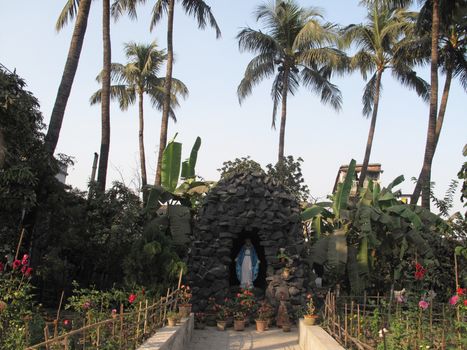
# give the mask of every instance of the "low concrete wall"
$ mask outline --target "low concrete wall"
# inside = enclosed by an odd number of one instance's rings
[[[157,330],[156,334],[150,338],[137,349],[140,350],[181,350],[185,349],[190,342],[194,326],[194,317],[192,313],[188,318],[181,319],[181,323],[174,327],[169,327],[167,326]]]
[[[299,345],[302,350],[344,350],[344,348],[332,337],[324,330],[318,326],[309,326],[304,324],[304,320],[300,318],[299,327]]]

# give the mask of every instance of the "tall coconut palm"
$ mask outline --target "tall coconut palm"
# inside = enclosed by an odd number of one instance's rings
[[[347,26],[343,31],[343,44],[347,46],[354,44],[358,51],[350,60],[350,68],[359,70],[366,81],[368,74],[373,74],[365,87],[362,99],[364,116],[371,117],[371,121],[366,146],[364,158],[359,180],[359,187],[363,187],[366,176],[372,148],[376,124],[382,85],[382,77],[385,70],[390,69],[395,77],[404,85],[415,90],[419,96],[427,100],[429,96],[429,85],[422,78],[418,77],[416,73],[411,67],[408,60],[394,59],[398,46],[405,37],[415,26],[416,14],[397,8],[384,6],[374,3],[368,7],[367,23]]]
[[[284,146],[287,111],[287,99],[289,94],[294,94],[301,84],[320,95],[322,102],[331,105],[334,109],[339,110],[342,104],[342,97],[338,87],[330,82],[331,75],[337,71],[343,71],[346,66],[346,55],[333,46],[337,39],[335,28],[332,24],[322,22],[322,14],[315,8],[301,8],[294,0],[285,0],[259,5],[255,11],[256,21],[263,23],[263,30],[256,30],[249,27],[243,28],[237,36],[240,50],[252,52],[256,55],[249,63],[245,71],[244,76],[238,87],[237,92],[240,104],[251,93],[254,86],[264,79],[274,77],[271,92],[273,102],[272,127],[275,128],[276,112],[281,102],[281,116],[278,158],[278,163],[284,159]]]
[[[171,99],[170,94],[172,82],[173,60],[174,55],[173,46],[173,31],[174,9],[176,0],[157,0],[153,8],[150,29],[152,30],[157,23],[161,20],[164,14],[167,14],[167,61],[165,85],[165,96],[164,100],[161,124],[159,149],[157,166],[156,171],[155,184],[160,186],[161,180],[161,175],[162,155],[167,143],[168,123]],[[210,7],[202,0],[179,0],[186,14],[195,17],[198,23],[198,28],[203,29],[208,25],[215,29],[217,38],[220,38],[221,32]],[[124,12],[128,12],[131,17],[136,18],[136,3],[146,3],[146,0],[116,0],[113,6],[113,13],[116,17]]]
[[[61,127],[63,121],[66,105],[69,97],[76,72],[83,44],[91,4],[91,0],[68,0],[56,24],[56,29],[59,30],[67,23],[70,17],[76,16],[76,20],[65,66],[50,119],[49,125],[45,139],[45,147],[49,154],[53,155],[59,138]]]
[[[153,106],[159,110],[162,110],[164,95],[164,91],[165,79],[159,77],[160,70],[167,57],[165,51],[159,50],[157,44],[154,42],[150,44],[138,44],[131,42],[124,45],[125,54],[128,60],[126,64],[113,63],[111,69],[113,84],[110,88],[110,94],[112,98],[117,100],[121,109],[126,111],[130,105],[138,101],[139,118],[139,127],[138,136],[139,142],[140,164],[141,180],[143,196],[143,202],[146,203],[147,199],[147,177],[144,138],[144,95],[148,96]],[[169,113],[170,117],[176,122],[176,118],[173,108],[179,105],[177,95],[185,98],[188,94],[188,89],[180,80],[173,78],[171,102],[172,107]],[[98,90],[90,99],[91,104],[101,102],[101,90]],[[102,79],[102,72],[97,78],[99,83]]]
[[[102,84],[101,111],[101,141],[99,162],[97,180],[97,188],[100,192],[104,192],[106,183],[108,162],[110,147],[110,105],[111,63],[111,51],[110,28],[110,0],[102,0],[103,6],[102,30],[103,36],[103,57]]]
[[[436,81],[436,92],[432,82],[433,92],[430,101],[430,109],[429,120],[423,165],[412,195],[412,203],[417,203],[421,193],[422,197],[422,206],[429,209],[431,197],[430,192],[431,172],[433,159],[437,146],[444,119],[452,77],[459,76],[465,90],[467,83],[466,73],[467,69],[466,60],[466,16],[467,2],[463,0],[444,1],[434,0],[427,0],[421,11],[420,22],[421,31],[431,36],[431,47],[427,47],[427,51],[431,56],[431,79]],[[438,110],[438,66],[445,73],[446,78]]]

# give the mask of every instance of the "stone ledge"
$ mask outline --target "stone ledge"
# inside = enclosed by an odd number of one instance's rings
[[[304,324],[304,320],[300,318],[299,327],[299,344],[301,350],[344,350],[344,348],[332,337],[324,330],[318,326],[309,326]]]
[[[181,350],[186,349],[187,344],[190,342],[194,326],[194,317],[192,313],[188,318],[181,319],[181,323],[174,327],[169,327],[167,326],[157,330],[158,331],[137,349],[139,350]]]

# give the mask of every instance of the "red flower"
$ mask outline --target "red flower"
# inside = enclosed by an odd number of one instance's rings
[[[467,299],[465,299],[464,302],[464,306],[466,306],[467,308]]]
[[[421,280],[423,279],[425,274],[427,270],[423,268],[423,266],[421,264],[417,263],[416,264],[415,268],[416,266],[415,279],[417,280]]]
[[[28,267],[24,273],[25,278],[26,277],[30,277],[32,273],[33,269],[29,267],[29,269]]]
[[[142,288],[142,295],[145,295],[145,290],[146,289]]]
[[[70,322],[68,319],[65,319],[63,322],[64,326],[68,326]]]
[[[13,263],[12,268],[13,266],[13,270],[14,270],[18,269],[21,265],[21,261],[19,260],[15,260]]]
[[[21,262],[23,264],[21,265],[26,265],[28,264],[29,256],[26,254],[24,254],[24,255]]]
[[[26,272],[27,268],[27,266],[23,266],[21,269],[21,272],[24,274]]]
[[[466,290],[462,288],[457,288],[457,295],[461,296],[462,294],[463,296]]]
[[[1,273],[4,269],[4,265],[1,261],[0,263],[0,271]]]
[[[129,303],[131,304],[136,300],[137,296],[136,294],[130,294],[128,298]]]

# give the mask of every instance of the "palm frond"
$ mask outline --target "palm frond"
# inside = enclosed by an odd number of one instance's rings
[[[127,13],[131,20],[132,19],[137,19],[137,15],[136,8],[137,4],[145,4],[147,0],[115,0],[111,6],[111,13],[112,17],[116,20],[121,16],[126,13]]]
[[[365,86],[364,91],[362,98],[362,102],[363,106],[362,114],[366,117],[369,117],[371,114],[373,109],[375,94],[376,96],[376,86],[377,72],[375,72],[371,78]],[[379,93],[381,94],[382,89],[382,85],[380,82],[380,89]]]
[[[350,67],[352,71],[357,69],[361,71],[360,72],[364,80],[366,80],[369,73],[373,72],[376,68],[375,60],[373,55],[363,50],[359,50],[350,60]]]
[[[216,33],[216,38],[221,38],[221,31],[212,12],[210,7],[202,0],[182,0],[182,5],[186,13],[196,18],[198,25],[199,29],[204,29],[208,25],[214,29]]]
[[[238,87],[237,92],[240,105],[244,99],[251,93],[253,87],[257,84],[263,79],[272,76],[274,73],[274,56],[269,53],[262,53],[252,59],[249,63],[245,71],[244,77]]]
[[[67,0],[56,22],[55,27],[56,31],[58,32],[66,26],[68,22],[74,19],[77,14],[80,0]]]
[[[318,20],[314,19],[309,19],[306,23],[301,29],[296,36],[294,40],[292,48],[299,51],[305,50],[311,48],[318,47],[326,45],[333,45],[338,42],[338,37],[335,25],[329,25],[331,24],[322,25]]]
[[[120,109],[124,111],[128,109],[128,107],[134,103],[136,98],[136,94],[134,88],[129,88],[125,85],[110,85],[110,96],[112,100],[117,100],[119,103]],[[90,104],[93,105],[101,102],[101,88],[91,96],[90,100]]]
[[[162,18],[166,13],[167,15],[168,7],[168,0],[157,0],[152,10],[152,13],[150,25],[150,31],[152,31],[154,27]]]
[[[425,80],[418,76],[416,72],[406,66],[401,65],[399,66],[394,66],[392,70],[392,75],[403,85],[415,90],[418,95],[425,101],[428,102],[430,97],[430,86]]]
[[[342,108],[342,95],[338,87],[330,82],[329,79],[332,74],[332,69],[326,66],[319,69],[308,67],[304,67],[301,72],[301,76],[304,86],[308,87],[312,91],[319,95],[322,103],[331,105],[334,109],[338,111]]]
[[[248,51],[254,53],[261,53],[259,54],[270,53],[268,54],[276,53],[278,54],[283,51],[279,43],[271,36],[260,31],[257,31],[248,27],[241,30],[237,36],[239,48],[241,52]]]
[[[276,124],[277,108],[282,99],[283,81],[283,72],[279,72],[276,76],[273,82],[271,90],[271,96],[273,100],[273,106],[272,117],[271,128],[274,129],[276,128]]]
[[[318,48],[312,48],[305,51],[299,53],[296,57],[296,62],[303,65],[308,66],[325,66],[332,67],[335,73],[343,73],[348,71],[348,64],[349,66],[348,58],[345,53],[340,50],[336,48],[330,47],[322,47]]]

